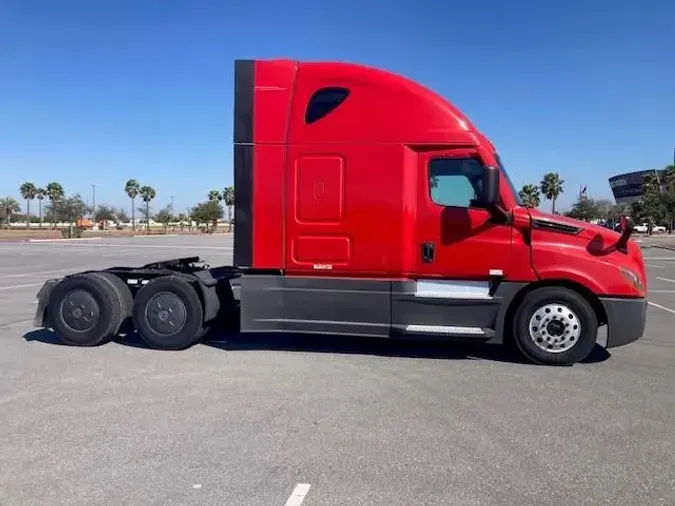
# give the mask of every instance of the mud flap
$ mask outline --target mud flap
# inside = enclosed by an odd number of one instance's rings
[[[46,281],[37,293],[37,306],[33,322],[33,326],[38,328],[45,327],[47,322],[47,310],[51,293],[55,286],[60,283],[61,279],[51,279]]]

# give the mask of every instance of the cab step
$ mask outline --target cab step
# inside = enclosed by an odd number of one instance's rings
[[[397,326],[397,329],[408,335],[431,336],[446,336],[450,338],[466,338],[489,339],[495,336],[495,331],[492,329],[488,329],[476,327],[460,326],[430,325],[413,324],[402,326]]]

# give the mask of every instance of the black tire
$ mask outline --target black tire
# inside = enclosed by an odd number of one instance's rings
[[[513,323],[513,336],[516,346],[523,356],[533,363],[549,365],[571,365],[585,359],[592,351],[597,341],[598,323],[594,310],[586,298],[577,292],[563,287],[542,287],[529,292],[524,298],[516,312]],[[534,324],[530,326],[531,319]]]
[[[114,335],[120,332],[123,325],[132,315],[133,301],[133,297],[129,288],[124,281],[110,272],[102,271],[89,274],[100,277],[110,284],[115,291],[120,301],[120,318],[115,328]]]
[[[139,289],[136,295],[132,311],[132,318],[134,326],[141,337],[148,345],[154,348],[174,350],[184,349],[194,344],[199,340],[203,325],[203,311],[201,302],[197,293],[193,287],[181,277],[172,275],[159,277],[152,280]]]
[[[64,343],[79,346],[96,346],[109,340],[114,334],[120,320],[122,311],[122,303],[116,291],[111,284],[102,278],[91,274],[81,274],[68,277],[56,285],[50,296],[49,305],[52,326],[54,330]]]

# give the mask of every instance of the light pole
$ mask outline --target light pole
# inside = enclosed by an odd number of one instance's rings
[[[96,211],[95,190],[95,184],[92,184],[92,225],[93,229],[96,229]]]

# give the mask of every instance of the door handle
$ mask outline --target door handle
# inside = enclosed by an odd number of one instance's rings
[[[421,253],[422,257],[422,263],[431,263],[434,261],[435,247],[434,243],[428,242],[422,244],[422,249]]]

